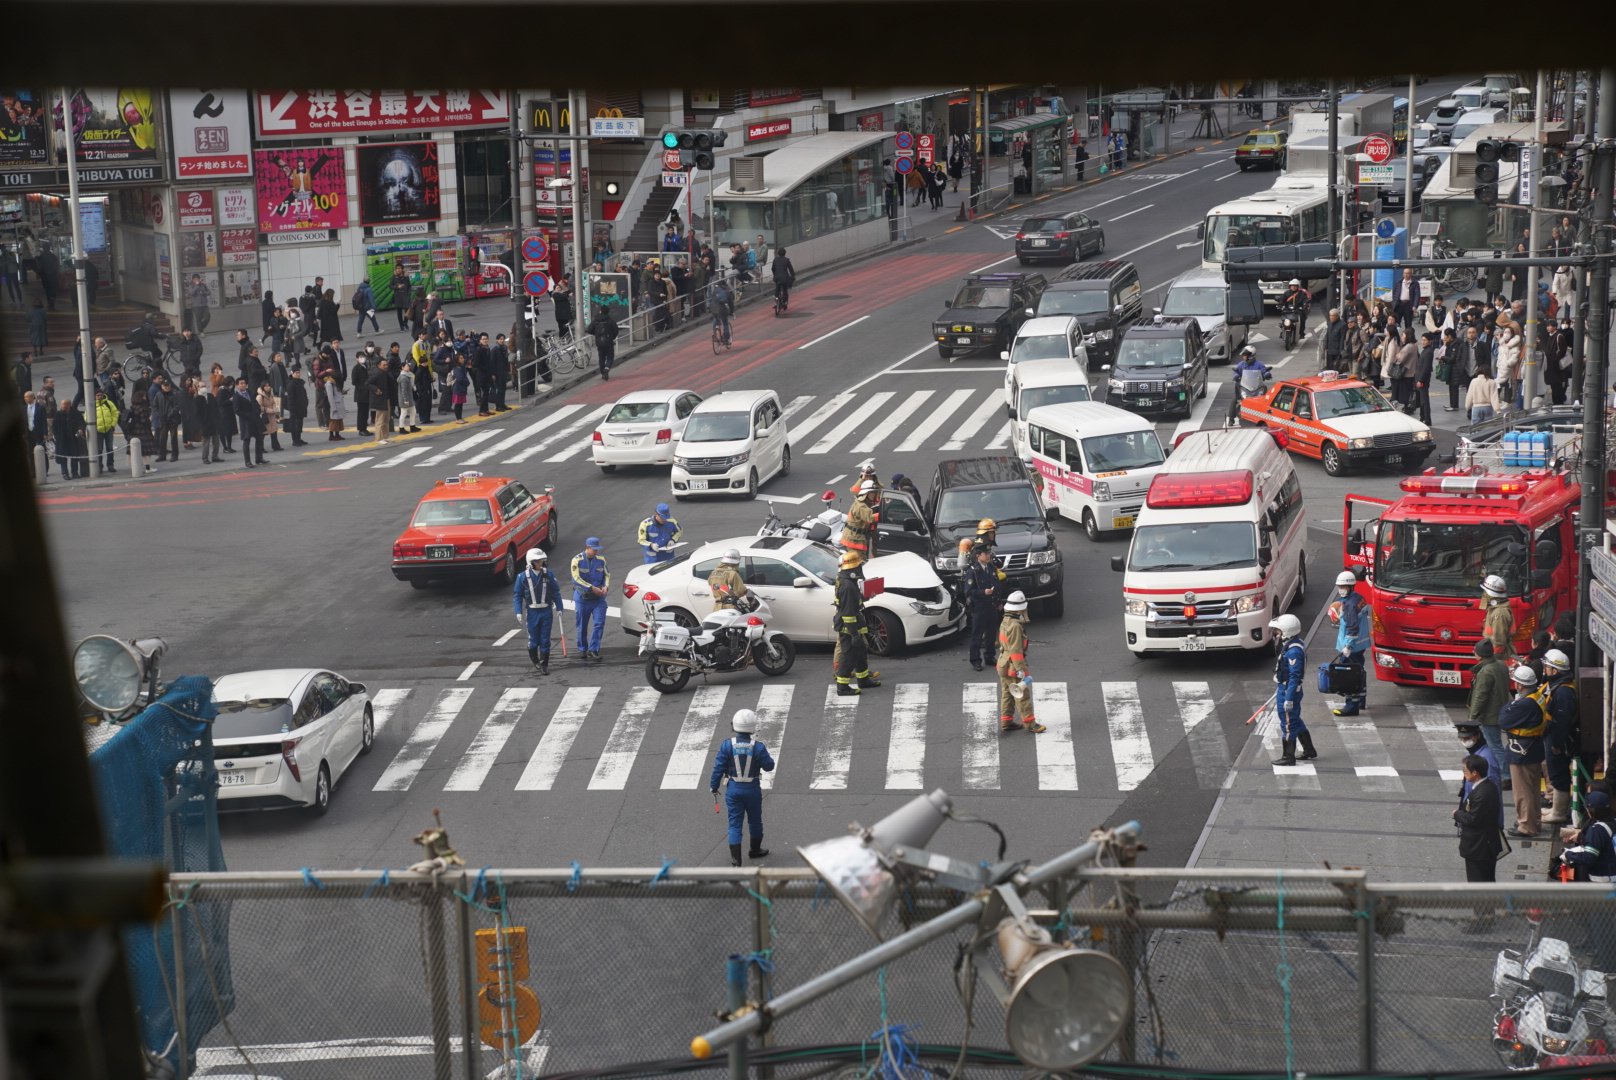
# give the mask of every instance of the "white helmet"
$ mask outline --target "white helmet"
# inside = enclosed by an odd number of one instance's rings
[[[864,495],[877,491],[877,482],[872,479],[866,479],[859,485],[859,494]]]
[[[738,548],[730,548],[725,551],[721,558],[722,563],[734,565],[738,565],[741,560],[741,555]]]
[[[1269,627],[1277,631],[1281,639],[1288,640],[1301,634],[1301,624],[1299,619],[1294,615],[1288,613],[1279,615],[1269,622]]]
[[[756,732],[759,722],[758,714],[754,710],[748,709],[741,709],[736,712],[732,719],[732,731],[738,734],[752,734]]]
[[[1349,570],[1343,570],[1336,576],[1335,583],[1336,587],[1346,587],[1350,588],[1355,587],[1357,583],[1357,579],[1354,573]]]
[[[860,465],[861,475],[872,477],[878,474],[873,458]]]
[[[1028,602],[1024,592],[1018,590],[1009,594],[1003,609],[1008,613],[1025,612],[1028,608]]]
[[[1299,278],[1292,278],[1289,282],[1290,287],[1300,287],[1302,283]]]
[[[530,564],[536,562],[547,562],[547,554],[540,548],[535,547],[528,549],[525,555],[525,561]]]
[[[1553,668],[1558,671],[1564,671],[1569,670],[1570,660],[1562,650],[1556,649],[1549,649],[1542,656],[1542,663],[1547,668]]]
[[[1513,669],[1510,676],[1513,682],[1523,689],[1535,687],[1538,682],[1537,676],[1530,667],[1522,665]]]
[[[1507,586],[1501,576],[1494,574],[1488,574],[1481,583],[1481,590],[1489,597],[1502,598],[1507,595]]]

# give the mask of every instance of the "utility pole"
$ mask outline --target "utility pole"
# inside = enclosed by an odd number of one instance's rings
[[[1523,160],[1518,167],[1520,182],[1525,182],[1531,173],[1532,197],[1529,204],[1529,254],[1536,255],[1541,251],[1539,216],[1543,188],[1548,174],[1545,164],[1544,127],[1546,102],[1544,69],[1539,68],[1536,73],[1534,92],[1534,123],[1530,162]],[[1526,294],[1527,304],[1525,336],[1522,346],[1524,361],[1522,387],[1522,402],[1528,408],[1538,391],[1540,370],[1538,285],[1540,274],[1539,267],[1533,266],[1528,269]]]
[[[1407,117],[1405,124],[1404,158],[1405,164],[1405,183],[1403,224],[1410,248],[1413,247],[1412,207],[1413,197],[1413,131],[1417,118],[1415,112],[1416,77],[1410,73],[1407,94]]]
[[[60,90],[69,191],[69,210],[75,272],[76,297],[79,320],[80,369],[84,387],[83,409],[86,426],[86,453],[89,459],[89,477],[101,476],[103,458],[99,451],[95,412],[95,361],[89,325],[87,282],[79,199],[79,191],[69,90],[65,87]]]
[[[1585,554],[1601,537],[1604,521],[1606,363],[1608,358],[1611,272],[1608,259],[1612,248],[1612,185],[1616,180],[1616,67],[1600,71],[1597,132],[1590,182],[1594,196],[1592,230],[1595,255],[1601,256],[1592,270],[1587,325],[1587,350],[1582,391],[1584,444],[1581,469],[1580,550]],[[1588,632],[1591,571],[1587,557],[1579,559],[1577,665],[1579,672],[1600,663],[1600,655]]]
[[[583,282],[583,244],[581,207],[583,178],[581,163],[583,141],[579,131],[579,98],[575,90],[569,89],[568,101],[571,124],[572,145],[570,150],[569,169],[572,183],[571,222],[573,236],[571,273],[573,309],[574,341],[582,344],[585,323],[584,316],[586,305],[577,293]]]
[[[1327,120],[1328,158],[1328,225],[1332,252],[1339,255],[1341,240],[1341,192],[1339,188],[1339,144],[1338,131],[1339,109],[1336,78],[1332,77],[1327,82],[1328,108]],[[1336,275],[1332,275],[1327,293],[1326,309],[1335,308],[1339,303]]]
[[[521,137],[521,104],[519,92],[513,89],[510,93],[511,109],[508,133],[509,149],[510,216],[512,231],[511,264],[511,299],[513,307],[513,326],[518,331],[513,345],[516,353],[516,369],[520,373],[522,360],[530,356],[531,328],[526,319],[526,306],[522,278],[523,261],[521,251],[523,239],[523,221],[521,211],[521,189],[522,163],[524,143]],[[518,388],[519,399],[521,382],[519,375]]]

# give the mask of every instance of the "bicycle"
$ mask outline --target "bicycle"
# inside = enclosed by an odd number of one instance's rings
[[[1477,277],[1477,272],[1473,266],[1454,266],[1433,273],[1433,278],[1437,285],[1451,292],[1466,292],[1474,287]],[[1438,238],[1433,248],[1433,256],[1438,259],[1460,259],[1465,258],[1464,252],[1449,240]]]
[[[774,291],[773,313],[776,318],[782,317],[788,309],[788,295],[787,286],[777,285]]]
[[[537,342],[537,347],[541,352],[550,371],[554,374],[563,374],[582,369],[587,363],[582,354],[582,350],[576,342],[562,342],[554,331],[546,331]]]
[[[131,382],[137,380],[145,369],[149,368],[155,371],[165,371],[171,378],[178,379],[184,374],[184,368],[177,347],[170,342],[160,360],[145,352],[133,352],[120,363],[127,380]]]
[[[718,355],[724,351],[728,351],[731,347],[731,341],[725,339],[722,317],[715,313],[712,318],[712,325],[711,342],[714,355]]]

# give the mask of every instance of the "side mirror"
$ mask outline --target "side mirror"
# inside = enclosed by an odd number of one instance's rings
[[[1197,224],[1196,231],[1196,238],[1199,240],[1204,240],[1205,236],[1205,220]]]
[[[1000,360],[1008,362],[1010,358],[1010,353],[1007,351],[1000,351],[999,356]]]
[[[1110,364],[1102,364],[1099,369],[1102,372],[1107,372],[1111,371],[1112,367]]]
[[[1552,569],[1559,564],[1561,552],[1558,545],[1554,540],[1542,539],[1537,542],[1534,548],[1534,559],[1541,569]]]
[[[814,582],[812,578],[805,576],[800,576],[793,579],[793,587],[797,589],[806,589],[814,587]]]
[[[350,695],[358,695],[367,693],[367,688],[365,684],[357,682],[350,682],[349,687]]]
[[[1258,557],[1260,565],[1267,566],[1273,561],[1273,550],[1271,546],[1265,543],[1258,548]]]
[[[1122,572],[1124,569],[1124,556],[1111,556],[1110,561],[1110,566],[1113,572]]]
[[[1534,589],[1546,589],[1551,587],[1553,583],[1553,571],[1546,569],[1538,569],[1533,571],[1532,580]]]
[[[1035,315],[1035,311],[1033,307],[1028,307],[1024,309],[1025,313],[1029,318]]]
[[[924,524],[920,518],[916,517],[908,517],[903,521],[902,530],[907,533],[924,533]]]
[[[944,305],[946,310],[947,309],[952,307],[952,300],[945,300]]]
[[[1045,515],[1046,520],[1057,520],[1059,517],[1059,510],[1055,507],[1046,508]]]
[[[1113,307],[1112,312],[1114,316],[1119,317],[1123,315],[1125,310],[1123,305],[1118,304]]]

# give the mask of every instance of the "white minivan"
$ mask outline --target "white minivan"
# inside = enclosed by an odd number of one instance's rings
[[[1127,555],[1112,557],[1112,569],[1124,572],[1124,624],[1126,647],[1138,654],[1263,648],[1270,643],[1269,621],[1303,596],[1306,584],[1304,507],[1300,484],[1291,459],[1267,430],[1226,428],[1193,432],[1180,443],[1150,484]]]
[[[1006,362],[1004,378],[1004,401],[1007,406],[1012,406],[1012,385],[1016,367],[1025,361],[1061,360],[1074,364],[1082,370],[1083,382],[1087,382],[1088,358],[1081,325],[1075,317],[1069,315],[1030,317],[1021,325],[1008,351],[1001,351],[1000,358]]]
[[[1089,539],[1096,542],[1104,532],[1133,528],[1148,487],[1167,459],[1154,425],[1136,413],[1096,401],[1079,402],[1043,405],[1031,410],[1026,417],[1026,451],[1044,481],[1042,495],[1044,506],[1081,525]]]
[[[791,461],[787,425],[777,394],[771,390],[726,391],[703,400],[692,410],[674,452],[670,483],[676,501],[692,495],[723,494],[756,495],[764,482],[789,473]]]
[[[1014,367],[1011,387],[1011,401],[1007,411],[1011,419],[1012,447],[1017,457],[1024,456],[1027,450],[1027,418],[1030,411],[1038,407],[1063,403],[1093,401],[1093,395],[1082,368],[1071,360],[1029,360]]]

